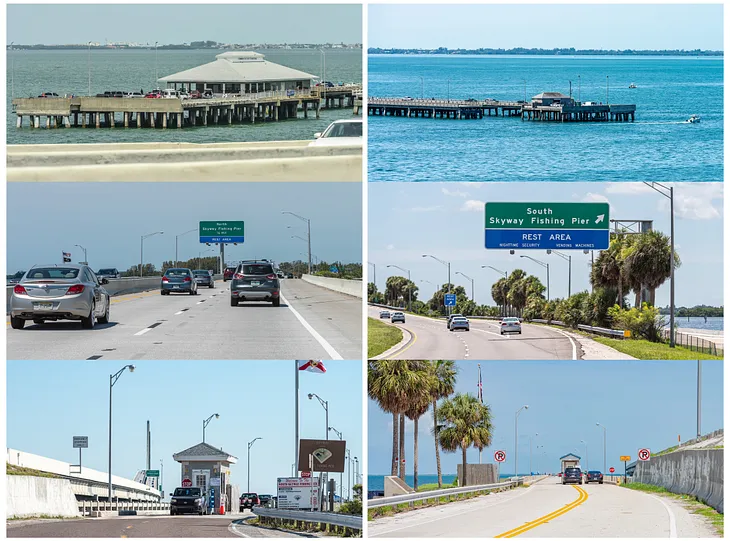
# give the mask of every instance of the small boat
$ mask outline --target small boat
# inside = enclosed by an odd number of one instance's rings
[[[685,122],[690,123],[699,123],[701,119],[700,118],[698,115],[694,115],[694,114],[690,116],[690,118]]]
[[[630,89],[634,89],[638,87],[636,85],[635,83],[631,83],[628,88]]]

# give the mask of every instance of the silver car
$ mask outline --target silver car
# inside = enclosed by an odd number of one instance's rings
[[[450,331],[454,331],[458,329],[463,329],[461,330],[469,331],[469,320],[465,317],[460,316],[458,317],[451,318],[451,322],[449,328]]]
[[[521,335],[521,323],[519,318],[515,317],[506,317],[501,320],[500,325],[500,334],[504,335],[505,333],[516,332]]]
[[[10,299],[10,307],[11,325],[13,329],[23,329],[26,321],[30,320],[39,325],[47,321],[66,320],[79,320],[83,329],[92,329],[97,321],[104,324],[110,322],[110,295],[102,285],[108,284],[108,280],[104,278],[100,280],[89,266],[74,264],[53,264],[33,266],[14,287]]]
[[[398,312],[393,312],[391,316],[391,323],[400,322],[405,323],[405,314],[402,312],[396,311]]]
[[[214,279],[212,273],[206,270],[194,270],[193,273],[195,281],[199,288],[201,286],[206,286],[210,288],[214,288]]]

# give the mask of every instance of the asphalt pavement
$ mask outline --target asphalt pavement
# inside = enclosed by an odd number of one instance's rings
[[[562,485],[557,477],[549,477],[528,487],[480,497],[470,500],[417,510],[374,520],[369,523],[368,537],[428,538],[489,537],[591,538],[596,537],[719,537],[700,515],[694,514],[675,500],[607,484]]]
[[[448,331],[445,319],[436,319],[406,314],[406,324],[396,323],[395,326],[404,328],[410,332],[411,340],[399,350],[387,356],[393,359],[427,360],[434,359],[515,360],[574,360],[582,358],[582,351],[579,343],[566,333],[552,327],[522,324],[522,334],[510,334],[500,335],[499,321],[492,320],[470,319],[470,331]],[[380,307],[368,306],[368,316],[379,320]],[[383,319],[384,323],[390,324],[389,320]]]
[[[255,538],[308,537],[297,533],[246,525],[246,520],[254,516],[248,511],[241,515],[207,516],[188,515],[172,517],[168,515],[152,516],[118,517],[91,519],[11,521],[7,523],[7,538],[29,537],[40,538],[104,537],[127,538],[226,538],[245,537]]]
[[[217,281],[214,289],[200,288],[197,297],[185,294],[161,296],[159,290],[112,298],[110,324],[98,324],[92,330],[82,330],[79,322],[63,321],[37,325],[28,321],[24,330],[14,330],[6,323],[7,358],[11,360],[138,360],[142,359],[175,360],[320,359],[360,359],[362,355],[362,303],[360,299],[322,288],[298,279],[282,280],[280,308],[264,302],[241,303],[238,307],[230,307],[229,282]]]

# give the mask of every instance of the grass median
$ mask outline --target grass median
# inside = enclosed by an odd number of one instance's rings
[[[723,356],[716,356],[691,350],[680,346],[671,349],[667,343],[656,343],[645,340],[637,339],[620,340],[593,335],[587,335],[595,341],[638,359],[647,360],[722,360]]]
[[[399,328],[385,324],[372,318],[368,318],[368,358],[371,359],[381,354],[397,344],[403,339],[403,333]]]

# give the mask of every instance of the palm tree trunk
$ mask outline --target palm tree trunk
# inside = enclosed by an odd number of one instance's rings
[[[398,475],[398,445],[399,441],[398,434],[398,417],[397,413],[393,412],[393,438],[392,455],[391,476],[395,476]]]
[[[467,450],[466,446],[462,445],[462,475],[461,486],[464,487],[466,486],[466,477],[467,455]]]
[[[436,416],[437,402],[434,398],[433,403],[434,432],[436,458],[438,485],[439,488],[442,488],[442,476],[440,458],[440,454],[438,436],[438,424]]]
[[[402,412],[400,415],[400,476],[401,480],[405,481],[406,474],[404,461],[405,459],[405,416]]]
[[[418,490],[418,420],[417,416],[414,420],[414,459],[413,457],[414,465],[414,490]]]

